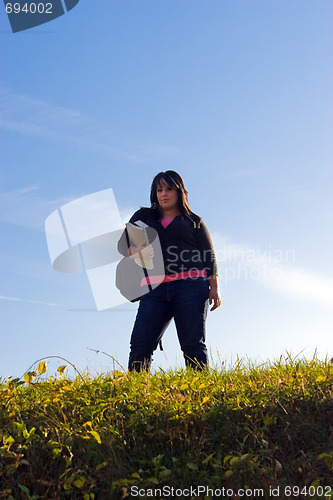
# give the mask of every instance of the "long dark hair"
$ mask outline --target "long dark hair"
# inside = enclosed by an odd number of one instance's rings
[[[192,211],[189,206],[188,199],[188,193],[185,187],[184,182],[182,178],[177,172],[170,170],[158,173],[154,178],[151,187],[150,198],[151,204],[151,208],[157,209],[158,205],[157,193],[157,189],[159,185],[165,183],[173,187],[177,190],[178,194],[178,207],[182,215],[191,219],[192,220],[195,215]]]

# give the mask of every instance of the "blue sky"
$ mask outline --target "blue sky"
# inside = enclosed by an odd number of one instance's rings
[[[333,4],[326,0],[120,0],[83,0],[70,12],[42,26],[13,35],[3,5],[0,9],[1,65],[0,96],[1,154],[0,200],[1,206],[0,286],[1,330],[0,376],[20,376],[37,359],[51,354],[67,358],[80,369],[101,372],[112,368],[111,360],[86,348],[110,352],[122,366],[126,366],[131,329],[136,313],[136,305],[128,304],[97,313],[86,275],[59,274],[51,267],[43,226],[47,215],[70,200],[112,187],[124,222],[139,206],[148,204],[151,180],[156,173],[170,168],[179,172],[186,182],[191,208],[203,217],[212,234],[219,261],[222,306],[207,317],[207,340],[213,364],[240,356],[262,361],[300,352],[311,358],[316,348],[320,357],[333,356],[332,317],[333,285],[332,252],[332,172]],[[154,368],[184,365],[173,326],[165,333],[165,351],[155,353]]]

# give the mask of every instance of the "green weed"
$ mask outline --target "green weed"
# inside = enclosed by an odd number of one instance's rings
[[[311,498],[333,498],[332,482],[333,472],[333,365],[329,361],[292,359],[289,355],[287,360],[282,359],[259,366],[239,360],[229,368],[212,368],[199,372],[190,369],[135,373],[116,371],[94,377],[80,373],[74,380],[66,377],[66,365],[59,366],[56,375],[44,379],[48,364],[42,359],[34,370],[26,373],[23,379],[9,379],[0,383],[0,497],[11,500],[30,499],[114,499],[130,497],[131,487],[150,488],[174,487],[179,489],[204,485],[214,488],[262,488],[267,499],[271,488],[290,486],[302,488],[313,486],[317,488]],[[327,487],[321,497],[318,486]]]

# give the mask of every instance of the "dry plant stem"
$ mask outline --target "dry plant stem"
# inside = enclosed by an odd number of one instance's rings
[[[122,369],[125,374],[126,372],[126,371],[120,363],[111,355],[110,354],[103,351],[90,348],[87,347],[87,349],[97,353],[101,353],[111,358],[114,363],[118,363],[116,364]]]
[[[64,361],[70,365],[71,366],[72,366],[75,371],[79,376],[83,382],[85,382],[84,379],[81,374],[77,369],[74,364],[73,364],[68,360],[67,359],[60,356],[52,355],[51,356],[47,356],[39,359],[34,362],[24,373],[20,378],[21,379],[23,378],[25,374],[29,372],[36,364],[42,361],[50,359],[59,359]]]

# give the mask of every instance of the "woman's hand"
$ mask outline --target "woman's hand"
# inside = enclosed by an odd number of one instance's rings
[[[148,245],[141,245],[137,247],[132,246],[129,248],[129,252],[130,256],[135,258],[138,257],[138,253],[140,252],[143,259],[153,259],[154,255],[154,250],[152,245]]]
[[[209,302],[210,306],[214,301],[213,307],[209,310],[213,311],[221,305],[221,300],[219,292],[219,288],[218,283],[217,276],[211,276],[207,279],[209,279],[209,284],[210,288],[209,293]]]

